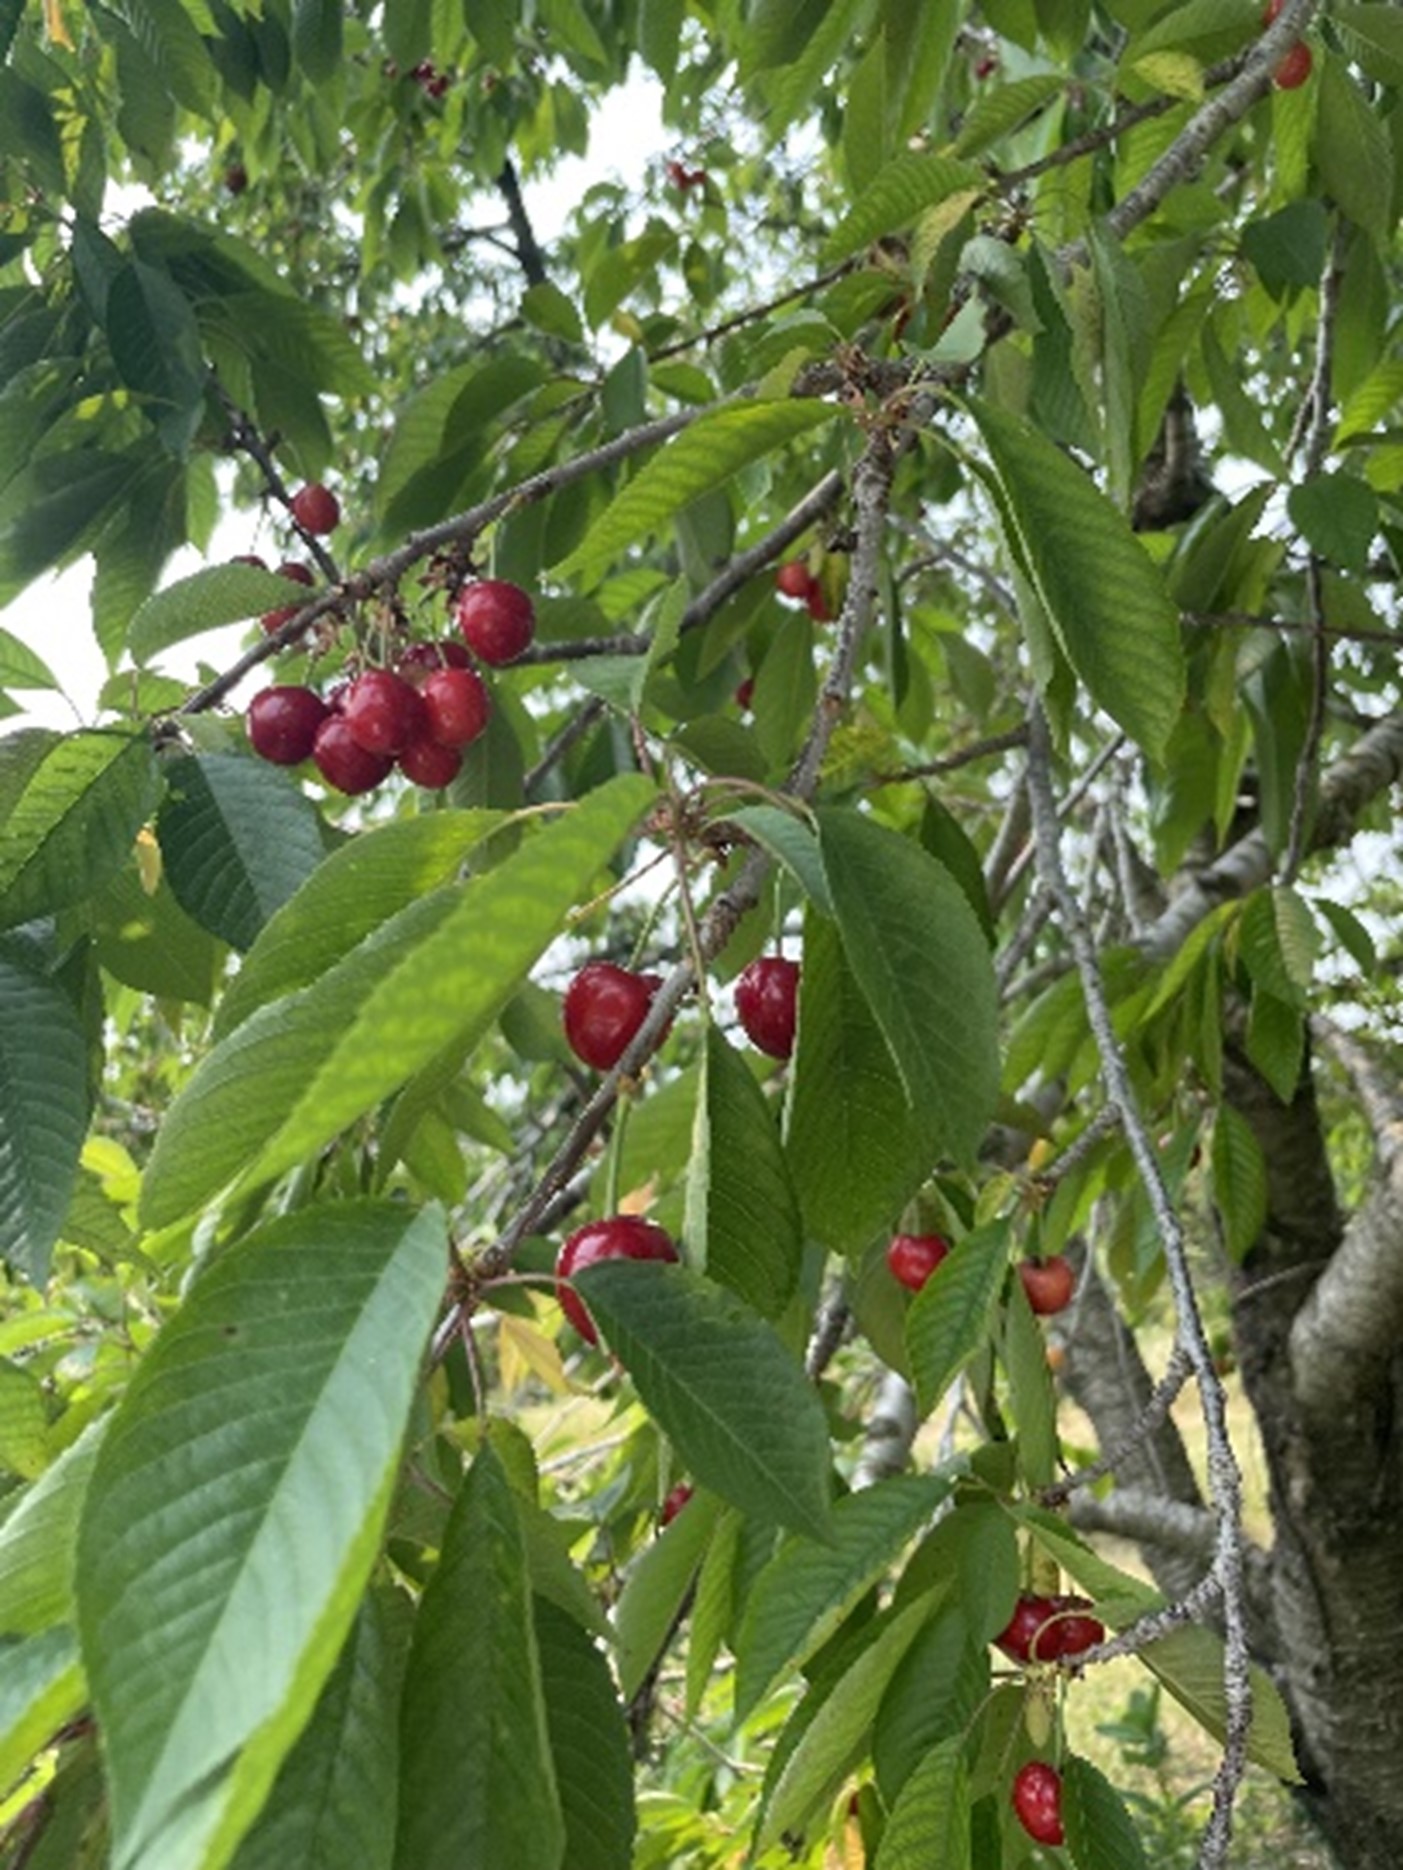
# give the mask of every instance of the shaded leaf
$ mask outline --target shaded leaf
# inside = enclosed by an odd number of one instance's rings
[[[970,1804],[962,1735],[941,1740],[907,1777],[893,1807],[876,1856],[874,1870],[965,1870],[970,1862]]]
[[[73,1578],[78,1517],[108,1418],[102,1418],[85,1430],[26,1492],[0,1527],[0,1635],[37,1633],[74,1620]]]
[[[989,945],[964,892],[941,863],[911,841],[849,809],[829,808],[819,811],[820,846],[847,962],[862,988],[889,1047],[912,1106],[925,1112],[944,1153],[969,1159],[983,1137],[997,1100],[999,1078],[996,995]]]
[[[1146,1870],[1147,1859],[1125,1803],[1118,1792],[1097,1768],[1086,1760],[1072,1754],[1062,1765],[1063,1787],[1062,1809],[1069,1853],[1078,1870]]]
[[[681,1462],[699,1481],[741,1509],[823,1539],[829,1531],[829,1450],[826,1418],[816,1392],[773,1328],[732,1295],[684,1267],[661,1262],[604,1261],[575,1275],[580,1294],[610,1347],[633,1379],[644,1405],[676,1447]]]
[[[136,611],[127,632],[127,647],[137,663],[145,663],[164,648],[203,632],[297,602],[309,602],[315,593],[299,584],[297,597],[290,592],[290,580],[255,566],[228,564],[209,567],[181,579],[146,599]]]
[[[168,794],[156,821],[166,877],[177,902],[195,922],[239,950],[249,948],[272,914],[286,902],[318,867],[325,854],[319,817],[299,786],[282,770],[255,759],[225,754],[203,754],[175,761],[168,769]]]
[[[37,1286],[47,1281],[52,1248],[59,1239],[75,1186],[89,1116],[88,1041],[79,1012],[68,994],[51,980],[6,956],[0,956],[0,1257]],[[0,1464],[5,1460],[4,1444],[0,1437]]]
[[[613,1628],[622,1693],[631,1702],[670,1638],[716,1524],[721,1503],[704,1493],[696,1494],[630,1565],[614,1611]]]
[[[12,1787],[33,1757],[48,1745],[56,1731],[82,1709],[87,1692],[73,1631],[66,1627],[57,1627],[26,1638],[0,1639],[0,1786]]]
[[[686,1235],[699,1266],[713,1279],[735,1291],[765,1317],[777,1317],[793,1293],[798,1278],[802,1233],[798,1206],[776,1126],[774,1108],[744,1060],[714,1022],[707,1026],[687,1182]]]
[[[995,1306],[1008,1266],[1008,1220],[1002,1218],[982,1226],[961,1240],[914,1297],[908,1313],[906,1331],[908,1353],[920,1411],[924,1416],[934,1408],[963,1366],[988,1339]]]
[[[985,179],[978,166],[937,154],[904,154],[885,166],[862,192],[830,236],[820,262],[825,266],[834,264],[885,235],[909,226],[922,212],[960,191],[982,188]]]
[[[607,1663],[597,1643],[570,1617],[539,1596],[535,1603],[535,1620],[549,1738],[565,1831],[564,1865],[570,1870],[631,1870],[636,1827],[631,1736]]]
[[[1034,587],[1067,657],[1096,701],[1155,757],[1161,756],[1181,710],[1186,677],[1177,614],[1165,591],[1162,577],[1123,515],[1076,462],[1029,422],[985,402],[970,403],[993,462],[1009,532],[1009,543]]]
[[[481,1447],[458,1494],[444,1537],[441,1556],[419,1604],[405,1685],[401,1721],[402,1765],[395,1860],[398,1870],[464,1870],[464,1866],[512,1866],[512,1870],[561,1870],[565,1831],[551,1752],[529,1578],[514,1497],[501,1462],[489,1441]]]
[[[752,1586],[737,1644],[736,1717],[742,1720],[784,1676],[801,1667],[836,1633],[859,1600],[895,1563],[905,1546],[926,1525],[953,1485],[949,1476],[896,1476],[836,1501],[831,1516],[831,1542],[822,1543],[800,1536],[786,1540]]]

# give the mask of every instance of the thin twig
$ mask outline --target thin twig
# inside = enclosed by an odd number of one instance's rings
[[[1231,1838],[1234,1801],[1245,1767],[1251,1708],[1242,1535],[1241,1477],[1228,1429],[1226,1397],[1215,1364],[1190,1272],[1186,1240],[1115,1031],[1112,1012],[1081,902],[1070,883],[1062,862],[1060,826],[1052,780],[1050,735],[1041,707],[1033,703],[1028,766],[1039,874],[1057,901],[1076,962],[1108,1097],[1120,1107],[1126,1139],[1156,1222],[1176,1311],[1176,1348],[1182,1350],[1192,1370],[1201,1401],[1208,1438],[1208,1472],[1217,1525],[1217,1547],[1212,1575],[1222,1589],[1225,1636],[1224,1684],[1227,1718],[1223,1757],[1214,1781],[1213,1809],[1198,1855],[1199,1870],[1222,1870]]]
[[[1002,733],[992,735],[928,762],[899,770],[874,774],[866,783],[871,789],[951,772],[981,760],[1027,744],[1027,723]]]
[[[1038,1497],[1042,1504],[1054,1507],[1113,1473],[1133,1455],[1164,1422],[1190,1376],[1192,1368],[1186,1352],[1176,1345],[1163,1375],[1152,1391],[1135,1423],[1115,1445],[1095,1461],[1041,1490]]]
[[[1321,561],[1313,551],[1305,569],[1308,605],[1313,632],[1311,663],[1311,695],[1307,724],[1294,775],[1288,838],[1280,869],[1283,882],[1294,882],[1306,853],[1307,823],[1324,731],[1329,685],[1329,640],[1323,629],[1324,596]],[[1319,289],[1315,364],[1305,406],[1309,411],[1302,467],[1306,480],[1319,473],[1328,452],[1331,417],[1330,384],[1334,353],[1334,339],[1343,282],[1343,247],[1338,223],[1331,241]]]

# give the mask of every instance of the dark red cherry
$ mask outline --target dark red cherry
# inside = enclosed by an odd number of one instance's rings
[[[1061,1254],[1041,1260],[1026,1260],[1019,1263],[1018,1272],[1033,1311],[1040,1315],[1053,1315],[1063,1310],[1071,1300],[1075,1283],[1075,1275],[1069,1261]]]
[[[491,700],[481,677],[473,669],[445,668],[429,674],[423,683],[421,691],[426,715],[428,736],[446,747],[461,748],[476,740],[485,730],[491,713]]]
[[[314,761],[328,783],[341,792],[354,796],[370,791],[388,776],[394,763],[390,757],[368,751],[354,738],[342,714],[331,713],[318,729],[312,751]]]
[[[430,738],[414,740],[400,752],[397,763],[401,772],[419,786],[429,789],[440,789],[451,783],[462,769],[462,755],[459,749],[446,746]]]
[[[566,1281],[585,1267],[604,1260],[619,1258],[676,1262],[679,1254],[669,1235],[656,1224],[638,1216],[622,1215],[589,1223],[570,1235],[561,1248],[556,1260],[557,1294],[565,1314],[583,1339],[592,1345],[598,1342],[597,1332],[588,1310]]]
[[[563,1028],[570,1047],[583,1062],[600,1071],[608,1071],[617,1063],[642,1025],[661,979],[655,975],[640,975],[610,962],[591,962],[581,969],[567,986],[562,1007]]]
[[[339,525],[341,516],[339,503],[335,495],[321,483],[314,482],[303,487],[291,498],[290,509],[294,518],[307,533],[318,535],[330,534]]]
[[[348,689],[342,708],[342,715],[349,730],[362,747],[375,754],[394,756],[415,740],[427,737],[427,715],[424,701],[414,688],[389,670],[371,669],[359,676]]]
[[[669,1491],[663,1502],[660,1512],[660,1525],[665,1529],[693,1497],[693,1488],[685,1482],[680,1482]]]
[[[482,580],[462,586],[454,602],[454,616],[464,640],[481,660],[493,666],[505,665],[519,657],[532,641],[535,629],[534,609],[530,596],[516,584],[500,580]]]
[[[747,1036],[758,1049],[776,1058],[787,1059],[792,1053],[796,1029],[797,997],[800,974],[799,963],[780,957],[760,957],[750,963],[737,978],[735,999],[738,1017]]]
[[[894,1278],[914,1292],[919,1291],[950,1252],[950,1242],[937,1234],[898,1234],[892,1238],[886,1251],[887,1264]]]
[[[280,765],[295,765],[311,756],[317,731],[330,712],[321,697],[303,685],[283,685],[266,688],[253,697],[247,710],[247,732],[254,750],[264,759]]]
[[[1038,1843],[1059,1847],[1065,1840],[1061,1811],[1062,1780],[1057,1770],[1045,1762],[1031,1761],[1020,1768],[1013,1781],[1012,1800],[1015,1813],[1025,1832]]]

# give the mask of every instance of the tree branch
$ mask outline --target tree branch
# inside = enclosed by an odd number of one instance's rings
[[[1050,734],[1040,705],[1034,703],[1030,721],[1028,777],[1040,877],[1057,901],[1077,966],[1108,1097],[1119,1106],[1130,1152],[1151,1207],[1163,1249],[1176,1313],[1176,1344],[1190,1363],[1203,1410],[1208,1437],[1208,1469],[1217,1529],[1214,1574],[1221,1588],[1226,1639],[1224,1686],[1227,1714],[1224,1755],[1214,1781],[1213,1809],[1198,1855],[1199,1870],[1221,1870],[1231,1840],[1234,1799],[1245,1768],[1251,1706],[1241,1525],[1241,1478],[1228,1429],[1226,1397],[1215,1366],[1189,1268],[1187,1245],[1117,1037],[1099,963],[1080,901],[1069,882],[1061,858],[1059,818],[1052,786]]]

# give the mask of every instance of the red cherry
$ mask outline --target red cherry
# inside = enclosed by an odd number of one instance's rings
[[[709,178],[708,171],[703,168],[684,171],[684,178],[681,185],[684,189],[688,189],[705,186]]]
[[[1062,1779],[1056,1769],[1042,1761],[1031,1761],[1020,1768],[1013,1781],[1012,1802],[1016,1815],[1025,1832],[1038,1843],[1057,1846],[1065,1842],[1061,1811]]]
[[[463,586],[454,602],[455,620],[465,641],[481,660],[493,666],[507,665],[521,655],[533,639],[535,628],[534,610],[530,596],[516,584],[500,580],[484,580]]]
[[[581,969],[570,982],[563,999],[562,1012],[565,1034],[570,1047],[583,1062],[602,1072],[616,1065],[642,1025],[660,981],[658,976],[637,974],[609,962],[591,962]]]
[[[443,668],[467,669],[472,667],[472,659],[465,645],[456,639],[446,639],[435,642],[419,642],[407,646],[399,658],[396,672],[415,687],[422,688],[428,675]]]
[[[1286,0],[1269,0],[1262,16],[1262,24],[1264,28],[1270,26],[1278,16]]]
[[[584,1267],[600,1261],[619,1258],[676,1262],[679,1256],[672,1240],[661,1227],[639,1216],[623,1215],[589,1223],[570,1235],[561,1248],[556,1260],[557,1296],[566,1315],[582,1338],[591,1345],[598,1342],[597,1330],[583,1302],[565,1282]]]
[[[813,579],[806,563],[800,559],[781,564],[776,572],[775,580],[778,591],[783,595],[803,601],[808,598]]]
[[[326,781],[340,792],[354,796],[370,791],[388,776],[394,764],[390,757],[369,752],[353,736],[343,716],[332,712],[318,729],[311,755]]]
[[[290,510],[297,523],[308,533],[318,535],[330,534],[339,525],[341,517],[339,503],[335,495],[321,483],[311,483],[301,488],[291,499]]]
[[[293,604],[267,612],[260,618],[261,628],[270,635],[297,614],[300,604]],[[276,575],[309,587],[314,586],[314,577],[309,568],[301,563],[289,561],[277,566]]]
[[[919,1291],[950,1252],[949,1242],[937,1234],[898,1234],[892,1238],[886,1251],[887,1264],[894,1278],[914,1292]]]
[[[1055,1616],[1056,1606],[1053,1598],[1025,1592],[1019,1596],[1012,1616],[1007,1626],[994,1640],[996,1646],[1013,1659],[1020,1662],[1052,1660],[1055,1652],[1054,1630],[1058,1627],[1050,1620]]]
[[[805,602],[810,615],[814,621],[823,623],[832,621],[833,614],[829,607],[823,588],[818,581],[813,580],[806,595]]]
[[[986,55],[977,62],[974,69],[974,77],[978,80],[982,81],[987,79],[999,70],[999,59],[993,55]]]
[[[233,557],[229,562],[235,564],[245,564],[265,571],[269,569],[265,560],[257,554],[240,554]]]
[[[666,164],[665,172],[668,180],[676,189],[683,190],[687,187],[687,179],[688,171],[680,161],[673,159]]]
[[[246,191],[249,179],[246,168],[241,162],[233,162],[226,168],[223,179],[226,191],[236,196]]]
[[[1291,90],[1302,87],[1310,76],[1313,65],[1313,56],[1310,46],[1303,41],[1299,41],[1290,47],[1273,71],[1273,85],[1280,90]]]
[[[1040,1261],[1026,1260],[1019,1263],[1018,1272],[1033,1311],[1040,1315],[1052,1315],[1064,1310],[1071,1299],[1075,1283],[1075,1274],[1068,1260],[1061,1254]]]
[[[482,680],[473,669],[445,668],[427,676],[421,691],[427,722],[428,737],[446,747],[460,748],[477,739],[486,728],[491,712],[491,700]]]
[[[296,685],[268,687],[253,697],[247,711],[247,730],[252,747],[264,759],[280,765],[296,765],[310,756],[318,729],[330,713],[325,702],[308,687]]]
[[[737,706],[744,710],[749,710],[752,704],[755,683],[753,677],[747,677],[738,686],[735,691],[734,698]]]
[[[661,1527],[666,1528],[693,1497],[693,1488],[685,1482],[678,1482],[667,1495],[662,1505],[659,1518]]]
[[[1057,1659],[1079,1655],[1105,1640],[1105,1627],[1099,1619],[1082,1613],[1090,1608],[1089,1600],[1075,1596],[1056,1596],[1049,1600],[1057,1613],[1057,1618],[1038,1647],[1038,1654],[1045,1658],[1050,1654]]]
[[[384,669],[372,669],[359,676],[347,691],[342,711],[346,726],[359,744],[372,754],[394,756],[415,740],[425,738],[427,721],[425,703],[416,690],[392,672]]]
[[[419,786],[436,790],[447,786],[462,769],[462,754],[458,748],[449,747],[429,738],[414,740],[400,752],[398,762],[401,772]]]
[[[792,1053],[796,1028],[797,998],[800,970],[798,963],[781,957],[761,957],[750,963],[737,978],[735,998],[738,1017],[747,1036],[758,1049],[776,1058],[787,1059]]]

